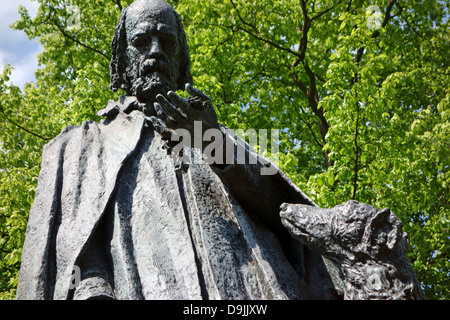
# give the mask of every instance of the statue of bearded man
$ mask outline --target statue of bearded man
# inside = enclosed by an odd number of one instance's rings
[[[202,146],[184,145],[182,166],[172,155],[171,135],[181,128],[194,135],[195,123],[201,123],[203,132],[210,129],[219,131],[223,146],[230,142],[233,148],[245,143],[234,138],[219,124],[210,99],[192,85],[188,48],[180,18],[170,5],[161,0],[138,0],[123,10],[112,43],[111,88],[127,92],[116,102],[111,102],[99,114],[106,118],[99,123],[88,121],[79,126],[67,127],[44,148],[41,172],[35,199],[30,213],[23,253],[17,299],[277,299],[333,299],[342,297],[334,283],[338,278],[329,262],[291,237],[280,218],[280,206],[283,202],[316,205],[278,169],[259,155],[254,163],[223,163],[207,161],[185,161],[199,154]],[[173,92],[185,88],[193,98],[184,99]],[[261,174],[261,168],[274,168],[272,174]]]

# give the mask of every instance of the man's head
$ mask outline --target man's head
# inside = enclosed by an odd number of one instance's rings
[[[180,18],[170,5],[162,0],[137,0],[122,11],[114,36],[112,44],[112,59],[110,67],[111,79],[111,89],[115,91],[119,89],[125,90],[127,95],[136,96],[142,102],[154,102],[157,94],[166,95],[169,90],[175,91],[179,89],[184,89],[185,83],[192,83],[192,77],[190,73],[190,60],[187,42]]]

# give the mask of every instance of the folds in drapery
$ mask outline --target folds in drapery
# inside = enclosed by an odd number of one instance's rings
[[[221,170],[205,164],[192,163],[182,170],[174,166],[172,159],[163,148],[163,141],[146,123],[144,115],[135,111],[131,115],[119,114],[115,120],[108,123],[85,122],[81,127],[69,127],[45,147],[36,197],[30,214],[23,254],[17,299],[84,299],[97,294],[119,299],[278,299],[337,298],[328,270],[321,257],[290,238],[283,238],[287,233],[280,228],[278,209],[281,202],[297,202],[314,205],[280,170],[274,176],[260,176],[257,166],[237,164]],[[71,291],[73,269],[78,265],[82,267],[82,285]]]

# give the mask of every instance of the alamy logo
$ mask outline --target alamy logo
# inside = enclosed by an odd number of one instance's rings
[[[67,22],[67,28],[70,30],[77,30],[81,29],[81,11],[79,7],[75,5],[72,5],[67,7],[67,12],[69,15]]]
[[[279,158],[279,130],[275,129],[270,130],[262,129],[258,130],[252,129],[245,131],[240,129],[236,130],[227,129],[224,131],[217,129],[211,129],[207,130],[203,133],[201,121],[194,121],[194,137],[187,129],[177,129],[172,136],[171,140],[179,143],[173,147],[171,153],[174,158],[176,164],[201,164],[201,163],[225,165],[240,164],[258,164],[262,165],[260,171],[261,175],[273,175],[278,172]],[[190,146],[203,151],[202,153],[191,153],[185,149]],[[270,140],[270,153],[268,148]]]
[[[79,285],[81,281],[81,271],[79,267],[75,265],[74,264],[70,281],[69,289],[71,290],[76,289]]]
[[[370,5],[366,10],[366,15],[368,15],[367,23],[367,27],[371,30],[377,30],[381,28],[382,24],[382,15],[381,11],[379,7],[375,5]]]

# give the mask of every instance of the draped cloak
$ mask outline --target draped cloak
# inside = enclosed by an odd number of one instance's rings
[[[339,277],[334,266],[317,254],[291,238],[282,225],[279,216],[279,206],[284,202],[316,205],[278,169],[271,175],[261,175],[261,168],[268,163],[247,164],[211,165],[201,161],[181,166],[175,165],[173,158],[164,147],[164,142],[141,112],[135,111],[128,115],[121,111],[114,120],[99,122],[88,121],[79,126],[70,126],[44,147],[42,165],[36,194],[29,217],[17,292],[17,299],[267,299],[337,299],[341,297],[337,282]],[[78,282],[75,277],[77,268],[80,272]],[[189,149],[193,156],[197,149]]]

